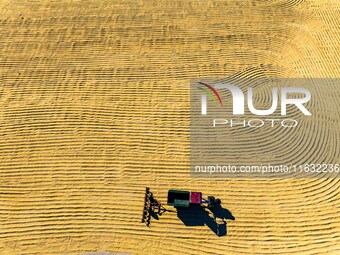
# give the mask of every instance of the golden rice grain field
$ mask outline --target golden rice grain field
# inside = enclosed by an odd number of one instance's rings
[[[340,254],[340,179],[212,179],[190,178],[189,87],[190,79],[205,77],[211,78],[244,75],[251,77],[304,77],[339,78],[340,4],[339,0],[180,0],[43,1],[33,0],[0,0],[0,255],[46,255],[59,254],[78,255],[99,251],[139,254],[228,254],[299,255]],[[276,136],[269,149],[285,159],[313,163],[319,159],[340,163],[339,87],[334,84],[317,89],[321,107],[316,124],[304,126],[293,136],[286,132]],[[158,220],[152,219],[149,229],[141,220],[146,185],[150,187],[156,198],[165,203],[168,188],[201,191],[205,196],[212,195],[221,198],[223,207],[231,211],[236,220],[227,220],[225,236],[217,237],[208,226],[185,226],[175,213],[166,212]],[[243,140],[249,148],[254,147],[267,136],[260,132]],[[291,140],[297,141],[294,146],[288,145]],[[292,149],[281,148],[284,143]]]

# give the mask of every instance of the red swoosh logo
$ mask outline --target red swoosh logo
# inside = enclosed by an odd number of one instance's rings
[[[219,101],[221,106],[222,106],[222,101],[218,93],[211,85],[203,83],[204,82],[198,82],[198,83],[203,85],[210,89],[216,96],[217,97]]]

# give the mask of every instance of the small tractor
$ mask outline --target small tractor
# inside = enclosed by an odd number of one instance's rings
[[[208,196],[208,199],[204,199],[201,192],[193,192],[178,190],[168,190],[167,205],[172,206],[176,208],[180,208],[200,206],[204,208],[213,209],[217,205],[221,205],[221,200],[217,199],[213,196]],[[167,209],[156,199],[155,199],[153,194],[147,186],[145,196],[143,213],[142,217],[142,221],[148,226],[150,225],[151,216],[161,215],[165,212],[174,212]]]

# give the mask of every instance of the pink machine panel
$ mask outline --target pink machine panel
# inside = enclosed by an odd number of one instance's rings
[[[190,192],[190,203],[195,204],[201,204],[202,200],[202,193],[200,192]]]

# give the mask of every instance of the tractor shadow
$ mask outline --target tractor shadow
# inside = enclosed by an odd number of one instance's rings
[[[149,212],[150,216],[156,220],[159,220],[159,216],[157,215],[160,215],[156,212],[152,210],[149,210]]]
[[[211,231],[215,233],[218,236],[223,236],[227,235],[227,225],[226,220],[235,220],[235,218],[230,211],[224,208],[217,204],[214,208],[206,209],[200,205],[196,205],[187,208],[177,207],[177,215],[179,219],[183,222],[185,226],[203,226],[205,225],[209,227]],[[209,216],[211,211],[213,217]],[[217,222],[221,220],[221,223]]]

